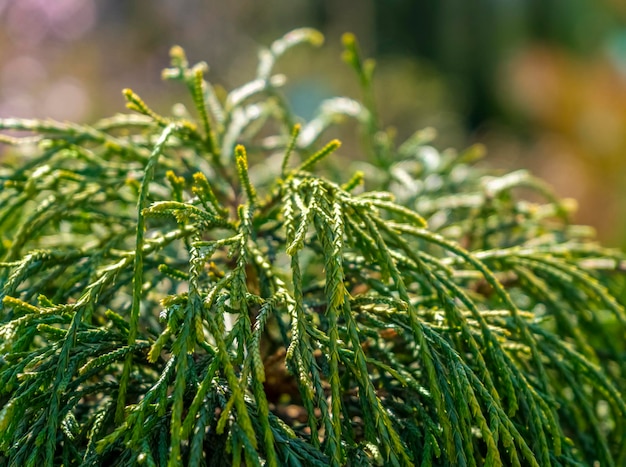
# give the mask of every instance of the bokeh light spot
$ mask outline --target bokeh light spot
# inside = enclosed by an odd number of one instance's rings
[[[89,98],[86,90],[82,83],[75,79],[70,77],[65,77],[50,86],[46,94],[43,98],[43,107],[41,112],[45,115],[58,120],[73,120],[77,121],[84,120],[89,107]]]

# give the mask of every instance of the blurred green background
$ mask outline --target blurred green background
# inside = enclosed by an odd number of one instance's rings
[[[192,61],[206,60],[211,68],[208,79],[229,89],[250,80],[254,73],[258,44],[267,44],[294,27],[309,26],[320,29],[326,37],[326,46],[319,50],[299,49],[284,60],[282,69],[291,80],[286,89],[297,113],[308,118],[320,99],[341,93],[359,97],[354,77],[340,59],[340,35],[347,30],[357,34],[365,54],[378,59],[376,87],[382,120],[404,137],[420,127],[433,126],[439,130],[438,147],[464,146],[480,140],[488,147],[490,166],[511,169],[525,166],[549,181],[560,195],[578,199],[580,208],[576,221],[596,226],[602,240],[612,246],[626,246],[626,3],[622,0],[313,0],[232,0],[228,2],[191,0],[0,0],[0,117],[48,117],[87,122],[125,109],[120,90],[130,86],[155,108],[164,112],[184,94],[182,89],[160,81],[160,71],[168,62],[168,48],[175,43],[184,47]]]

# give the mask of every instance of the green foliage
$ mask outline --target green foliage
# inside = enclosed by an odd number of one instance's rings
[[[257,78],[223,97],[204,79],[205,63],[190,67],[181,48],[172,48],[172,65],[163,76],[188,86],[197,117],[178,105],[175,117],[160,116],[130,90],[124,91],[129,107],[140,115],[118,115],[89,126],[49,121],[0,119],[0,129],[32,132],[22,139],[2,136],[20,154],[0,174],[1,295],[0,330],[0,464],[5,465],[319,466],[334,465],[625,465],[625,367],[624,257],[595,244],[589,231],[567,221],[572,205],[555,199],[541,182],[522,171],[497,176],[474,165],[482,149],[439,152],[429,145],[433,130],[421,130],[400,145],[377,122],[372,86],[373,62],[361,59],[353,36],[344,37],[345,61],[357,72],[366,105],[345,97],[326,100],[313,121],[299,121],[278,89],[285,79],[273,73],[274,62],[293,45],[322,42],[318,32],[304,29],[291,32],[261,52]],[[322,133],[345,115],[357,119],[368,160],[354,176],[345,172],[347,152],[335,139],[324,146]],[[316,166],[324,166],[326,176],[316,175]]]

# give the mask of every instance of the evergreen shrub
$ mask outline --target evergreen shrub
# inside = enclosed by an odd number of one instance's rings
[[[0,465],[298,466],[626,465],[625,420],[625,260],[621,253],[600,247],[590,229],[570,223],[573,202],[557,199],[546,185],[525,171],[500,174],[476,166],[482,148],[439,151],[430,145],[434,130],[422,130],[400,143],[378,122],[372,82],[374,63],[361,58],[353,35],[344,35],[344,60],[356,73],[362,97],[325,99],[310,122],[295,116],[280,89],[285,78],[274,73],[275,62],[288,50],[303,43],[319,45],[323,39],[317,31],[300,28],[261,50],[255,78],[228,93],[206,81],[206,64],[189,65],[182,48],[174,47],[164,77],[189,88],[191,106],[176,105],[171,116],[158,115],[132,90],[123,91],[132,114],[122,114],[87,125],[46,120],[0,119],[1,141],[9,144],[0,173]],[[325,134],[340,131],[346,117],[357,121],[363,154],[351,154]],[[359,158],[361,171],[346,173],[350,160]]]

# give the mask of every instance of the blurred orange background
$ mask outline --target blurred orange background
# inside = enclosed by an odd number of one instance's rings
[[[324,33],[328,42],[322,50],[301,50],[286,57],[283,68],[291,80],[286,89],[297,113],[308,118],[319,100],[335,94],[356,94],[354,78],[340,60],[340,35],[347,30],[356,33],[366,54],[378,60],[376,87],[383,120],[405,136],[420,127],[433,126],[439,130],[438,147],[463,146],[479,140],[488,147],[490,166],[510,169],[526,167],[549,181],[560,195],[577,198],[580,206],[576,221],[596,226],[600,238],[608,245],[626,247],[626,3],[621,0],[415,0],[291,0],[234,0],[227,2],[192,0],[0,0],[0,117],[46,117],[87,122],[124,110],[121,88],[130,87],[163,113],[185,93],[182,89],[160,81],[160,70],[167,65],[170,45],[183,45],[192,61],[206,60],[211,67],[208,79],[231,89],[254,76],[257,49],[295,27],[314,26]]]

